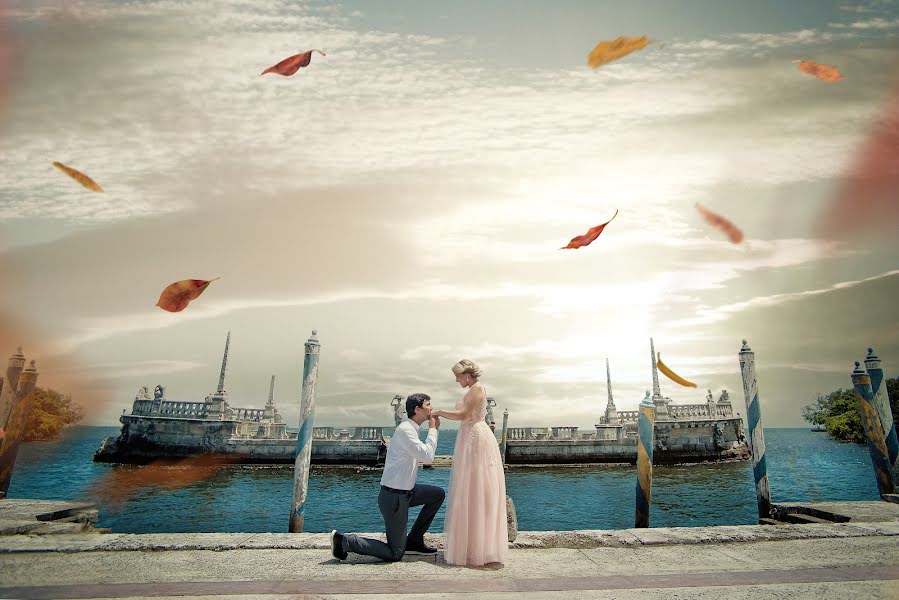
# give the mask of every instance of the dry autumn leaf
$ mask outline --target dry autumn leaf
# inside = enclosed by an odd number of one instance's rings
[[[742,231],[730,221],[722,216],[708,210],[697,203],[696,207],[705,220],[711,225],[717,228],[726,234],[731,242],[735,244],[741,243],[744,237]]]
[[[886,99],[882,112],[872,125],[868,134],[851,158],[844,175],[832,199],[825,208],[817,227],[817,233],[825,238],[838,239],[864,232],[864,234],[881,234],[893,238],[899,224],[899,143],[899,70],[896,71],[892,91]]]
[[[567,246],[560,248],[561,249],[577,249],[581,247],[586,246],[593,242],[602,233],[604,228],[617,216],[618,212],[617,209],[612,218],[607,222],[589,229],[586,234],[578,236],[571,239]]]
[[[659,370],[667,377],[676,383],[685,387],[692,387],[694,388],[699,387],[694,383],[686,380],[675,373],[661,361],[660,353],[657,353],[657,365]]]
[[[311,61],[312,52],[318,52],[323,56],[327,55],[318,49],[314,49],[302,53],[291,56],[281,61],[275,65],[264,70],[261,75],[269,73],[276,73],[285,76],[290,76],[296,73],[300,68],[308,66]]]
[[[803,72],[815,76],[821,81],[830,82],[838,81],[845,79],[836,68],[825,64],[821,64],[811,61],[803,60],[799,62],[799,69]]]
[[[587,63],[591,67],[595,69],[604,64],[616,60],[633,52],[645,48],[649,42],[648,36],[640,36],[638,37],[620,37],[610,41],[606,40],[602,41],[589,53]]]
[[[185,309],[189,303],[203,293],[210,283],[218,279],[217,277],[211,280],[187,279],[175,282],[166,287],[162,292],[156,305],[162,309],[171,312],[179,312]]]
[[[85,174],[75,169],[58,162],[53,162],[52,165],[66,174],[86,188],[96,192],[103,192],[103,190],[95,181]]]

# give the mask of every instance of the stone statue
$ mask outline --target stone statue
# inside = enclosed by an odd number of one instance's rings
[[[708,388],[708,393],[706,398],[708,403],[710,403],[714,402],[713,394],[711,390],[709,389]]]
[[[161,385],[156,385],[154,391],[154,400],[163,400],[164,398],[164,387]]]
[[[719,398],[718,402],[721,403],[729,403],[729,395],[727,391],[728,390],[722,390],[722,392]]]
[[[395,395],[391,403],[391,406],[394,407],[394,411],[395,425],[398,426],[402,421],[407,416],[405,410],[405,403],[402,396],[398,395]]]
[[[719,450],[724,449],[726,445],[723,440],[724,434],[724,430],[721,423],[715,423],[714,428],[713,435],[713,439],[715,448]]]
[[[141,400],[150,400],[149,390],[147,386],[142,386],[139,391],[136,399]]]

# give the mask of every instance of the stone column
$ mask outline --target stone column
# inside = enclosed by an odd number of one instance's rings
[[[872,404],[879,417],[884,435],[890,466],[892,480],[895,488],[899,490],[899,441],[888,396],[886,383],[880,359],[875,355],[872,348],[868,348],[868,353],[864,361],[867,373],[869,375],[874,396]]]
[[[771,516],[770,486],[766,467],[764,434],[761,422],[761,409],[754,362],[754,353],[748,345],[746,340],[743,340],[739,358],[745,400],[747,408],[750,446],[752,455],[754,479],[756,488],[759,519],[765,519]]]
[[[313,329],[311,337],[306,341],[305,348],[300,423],[300,428],[298,433],[295,460],[292,508],[289,525],[289,533],[303,533],[305,503],[307,498],[309,469],[310,469],[316,381],[317,377],[320,348],[320,344],[316,337],[317,331]]]
[[[5,410],[6,414],[5,422],[0,422],[0,478],[0,497],[4,497],[8,491],[18,451],[32,407],[33,397],[32,393],[37,381],[38,375],[33,359],[28,368],[22,370],[21,365],[25,362],[20,347],[18,352],[10,358],[6,381],[4,385],[3,394],[9,402],[9,409]]]
[[[507,428],[509,413],[508,409],[505,409],[503,415],[503,420],[501,440],[501,448],[502,464],[505,465],[506,461],[506,457],[508,437],[507,438],[508,433]]]
[[[850,376],[856,393],[857,404],[866,436],[879,492],[882,497],[887,494],[895,493],[896,489],[891,476],[890,469],[889,455],[879,415],[874,405],[875,397],[870,376],[860,368],[860,363],[856,361],[854,370]]]
[[[645,528],[649,526],[649,521],[651,498],[654,437],[655,406],[647,390],[645,397],[639,406],[637,452],[637,472],[635,528]]]

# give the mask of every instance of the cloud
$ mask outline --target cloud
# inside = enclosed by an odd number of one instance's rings
[[[837,23],[830,23],[829,25],[834,28],[842,29],[865,30],[882,30],[899,28],[899,18],[893,19],[886,19],[877,17],[870,19],[847,24]]]

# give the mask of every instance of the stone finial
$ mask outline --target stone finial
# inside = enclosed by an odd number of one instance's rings
[[[30,366],[25,369],[26,372],[35,372],[37,371],[36,366],[36,362],[35,360],[31,360],[29,365]]]
[[[866,349],[868,353],[864,360],[865,366],[868,369],[875,369],[880,368],[880,361],[879,357],[875,354],[873,348],[870,347]]]
[[[226,344],[224,352],[219,381],[216,393],[218,395],[224,394],[224,383],[227,365],[228,356],[230,340],[230,331],[229,331],[226,338]]]
[[[854,364],[855,368],[851,375],[853,376],[860,375],[865,375],[865,371],[861,369],[859,361],[855,361]]]
[[[652,381],[653,387],[653,398],[661,397],[658,376],[657,363],[656,354],[654,348],[654,343],[652,338],[650,338],[651,350]]]
[[[748,344],[747,340],[743,338],[742,342],[742,346],[740,352],[750,352],[752,351]]]

